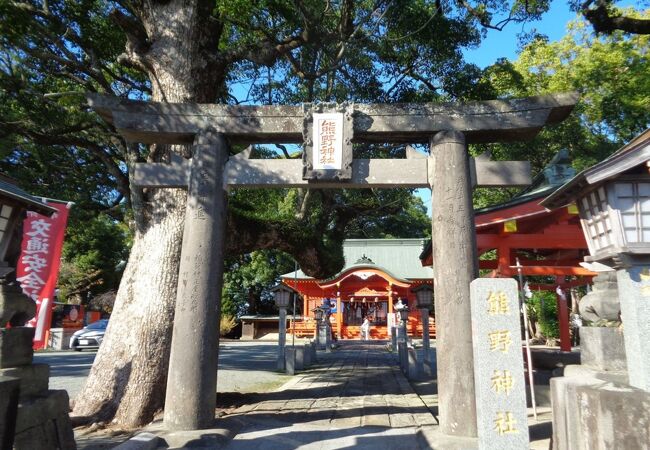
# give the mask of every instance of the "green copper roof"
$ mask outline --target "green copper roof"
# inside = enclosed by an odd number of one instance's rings
[[[384,269],[397,278],[405,280],[414,279],[432,279],[433,275],[431,267],[422,267],[419,258],[422,249],[427,240],[423,239],[351,239],[344,241],[343,248],[346,264],[342,272],[354,266],[358,266],[363,262],[364,266],[376,265],[380,269]],[[300,270],[296,273],[292,272],[282,275],[281,278],[291,279],[295,276],[299,279],[312,279]]]

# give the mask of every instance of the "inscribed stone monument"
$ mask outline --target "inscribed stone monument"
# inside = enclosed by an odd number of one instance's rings
[[[621,306],[621,313],[624,326],[624,335],[627,358],[627,366],[630,385],[650,392],[650,351],[647,344],[650,337],[650,266],[636,266],[626,269],[617,270],[619,295]]]
[[[476,279],[471,284],[471,311],[477,415],[479,448],[500,450],[513,449],[529,449],[529,444],[523,360],[521,348],[521,330],[516,280],[510,279]]]

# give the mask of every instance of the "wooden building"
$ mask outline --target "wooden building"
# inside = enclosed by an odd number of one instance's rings
[[[572,287],[589,284],[596,274],[580,265],[589,250],[581,227],[577,209],[575,204],[549,211],[539,203],[576,175],[570,166],[567,153],[563,151],[534,179],[532,185],[515,196],[510,201],[490,207],[475,210],[475,225],[481,277],[516,277],[520,269],[524,277],[542,277],[543,282],[530,282],[529,287],[533,290],[545,290],[553,292],[559,287],[565,292]],[[569,335],[569,312],[566,298],[557,297],[561,348],[567,352],[571,349]],[[421,255],[422,264],[429,267],[434,263],[430,241]],[[517,262],[522,266],[518,269]]]
[[[575,204],[550,211],[538,204],[574,176],[576,172],[571,168],[567,152],[561,151],[533,181],[532,185],[514,196],[510,201],[490,207],[475,210],[475,224],[481,277],[512,277],[518,275],[517,260],[521,265],[522,276],[541,278],[546,282],[531,282],[530,287],[554,292],[558,286],[565,291],[575,286],[589,284],[595,274],[580,265],[588,251]],[[314,323],[312,310],[326,299],[330,300],[333,313],[331,319],[336,335],[343,338],[358,338],[363,317],[371,317],[371,338],[388,338],[390,327],[394,322],[394,304],[401,298],[410,308],[408,331],[410,335],[419,336],[423,333],[412,289],[423,283],[432,283],[432,243],[419,239],[352,239],[344,242],[345,268],[328,280],[318,280],[307,276],[301,271],[281,275],[282,282],[298,291],[303,299],[303,318],[296,325],[296,334],[313,335]],[[562,350],[570,350],[568,305],[566,299],[558,296],[558,305]],[[430,334],[435,337],[435,323],[431,320]]]
[[[371,323],[370,334],[371,338],[386,339],[390,336],[390,327],[395,324],[394,306],[400,299],[411,308],[407,329],[410,335],[422,335],[420,314],[415,305],[415,294],[410,290],[424,283],[431,284],[433,276],[432,269],[421,265],[418,258],[426,241],[422,239],[351,239],[344,242],[343,247],[346,264],[340,272],[329,279],[319,280],[308,276],[299,270],[281,276],[282,282],[299,292],[303,300],[302,308],[304,319],[296,324],[297,334],[312,335],[315,327],[313,309],[322,304],[324,300],[329,301],[332,308],[331,323],[337,338],[349,339],[360,338],[360,327],[365,317],[369,318]],[[430,320],[432,336],[435,332],[434,320]]]

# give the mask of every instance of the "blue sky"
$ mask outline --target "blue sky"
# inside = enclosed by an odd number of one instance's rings
[[[509,23],[502,31],[488,30],[487,35],[478,48],[465,50],[464,53],[466,60],[484,68],[494,63],[500,58],[506,58],[513,61],[517,58],[518,34],[536,31],[547,36],[550,41],[556,41],[562,38],[566,33],[568,23],[576,18],[576,14],[570,11],[566,1],[552,1],[550,10],[542,16],[542,20],[523,24]],[[419,189],[415,192],[423,201],[427,208],[427,214],[431,217],[431,189]]]
[[[463,52],[467,61],[473,63],[482,68],[486,67],[494,63],[500,58],[506,58],[513,61],[517,58],[518,42],[518,35],[522,33],[530,33],[534,31],[547,36],[550,41],[557,41],[566,34],[568,22],[576,19],[576,14],[569,10],[568,0],[553,0],[547,13],[543,14],[541,20],[520,24],[510,23],[501,31],[489,30],[478,48],[467,49]],[[416,193],[423,201],[427,208],[427,214],[431,216],[431,194],[430,189],[418,189]],[[617,2],[617,6],[639,6],[635,0],[624,0]],[[245,90],[243,86],[234,89],[242,91],[235,94],[241,98],[245,98]],[[498,22],[497,18],[494,22]]]
[[[542,16],[542,20],[523,24],[509,23],[502,31],[488,30],[486,38],[482,42],[479,48],[464,51],[467,61],[472,62],[483,68],[492,64],[499,58],[505,57],[513,61],[517,56],[517,35],[522,32],[529,33],[535,30],[540,33],[546,35],[552,41],[559,40],[566,32],[568,22],[576,18],[576,14],[570,11],[567,1],[557,0],[551,2],[550,10]]]

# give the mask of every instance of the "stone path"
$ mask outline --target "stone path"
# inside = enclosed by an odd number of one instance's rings
[[[420,427],[435,428],[436,420],[396,366],[395,356],[385,351],[381,343],[344,342],[336,352],[328,354],[319,351],[319,361],[315,367],[297,376],[280,390],[272,393],[265,394],[261,401],[243,406],[232,412],[231,417],[241,419],[245,424],[236,436],[224,448],[231,450],[255,449],[259,450],[360,448],[375,449],[379,448],[408,449],[429,448]]]
[[[396,356],[387,352],[381,342],[343,341],[339,349],[329,354],[319,351],[319,362],[297,375],[279,389],[271,392],[243,393],[219,393],[218,398],[220,416],[213,429],[182,432],[166,431],[160,420],[140,430],[161,437],[158,449],[192,448],[238,450],[267,450],[392,449],[477,449],[476,439],[452,438],[441,434],[434,414],[437,414],[437,389],[435,378],[409,384],[398,368]],[[529,409],[529,423],[533,439],[531,449],[549,449],[550,411],[543,407],[542,421],[534,422]],[[109,448],[129,437],[107,437],[102,442],[96,437],[79,442],[81,448],[104,449]],[[220,372],[220,377],[239,377],[256,376],[248,369],[232,366],[232,373]],[[238,380],[221,380],[230,383]]]

